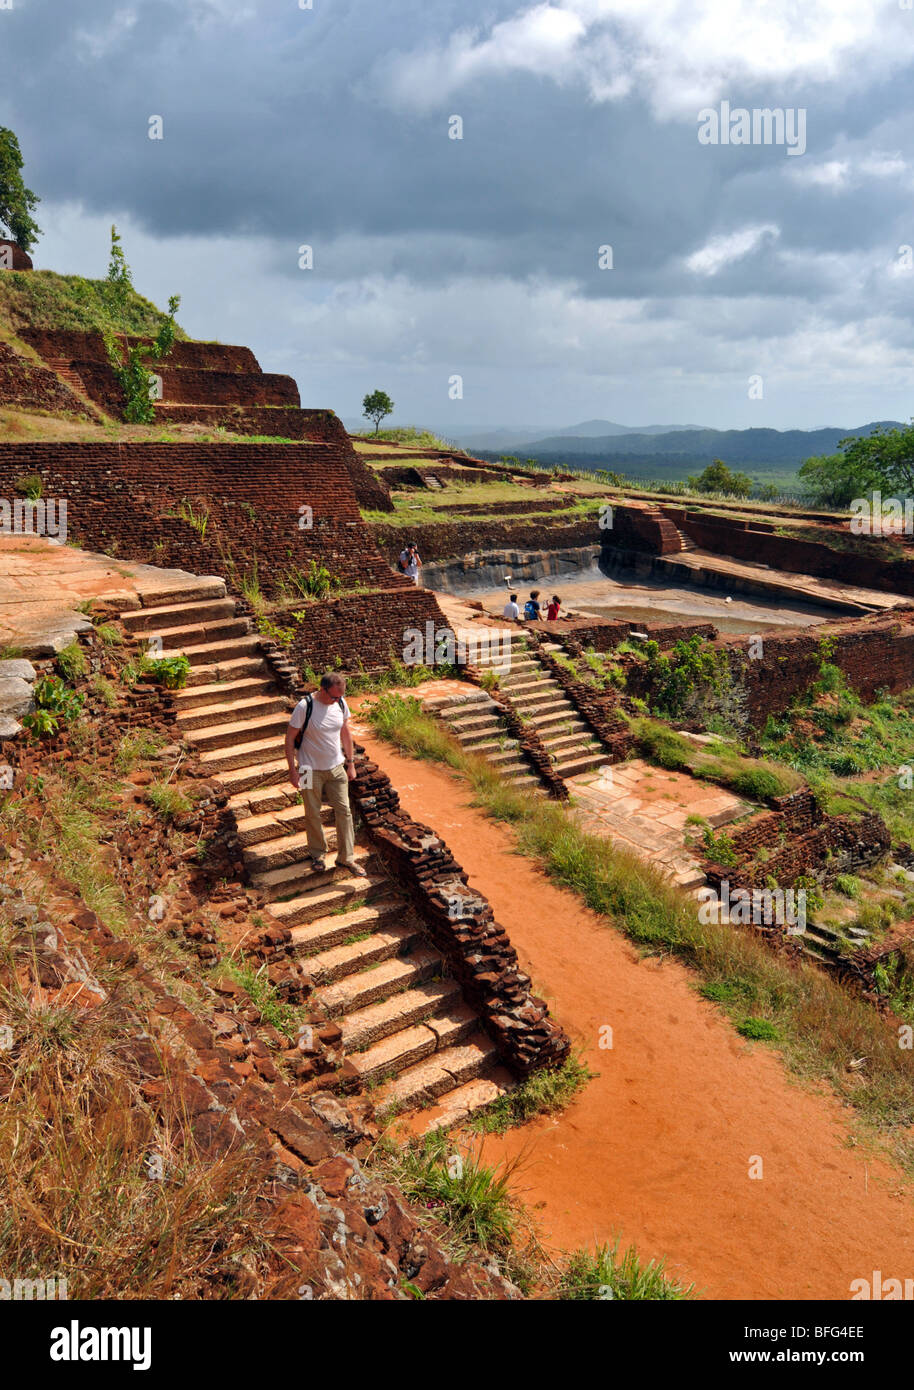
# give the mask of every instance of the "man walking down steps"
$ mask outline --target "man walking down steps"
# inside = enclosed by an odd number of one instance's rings
[[[345,699],[345,677],[337,673],[322,675],[319,689],[299,702],[293,712],[286,732],[285,747],[291,785],[301,792],[304,806],[308,851],[317,872],[325,871],[326,841],[321,820],[321,809],[324,795],[334,812],[337,838],[337,866],[356,876],[365,876],[365,870],[354,859],[354,828],[349,802],[348,782],[355,779],[353,739],[349,723],[350,711]]]

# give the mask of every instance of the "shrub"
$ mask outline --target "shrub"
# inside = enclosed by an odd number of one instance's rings
[[[665,1275],[664,1261],[642,1263],[634,1246],[630,1246],[620,1257],[618,1240],[613,1244],[598,1245],[592,1253],[580,1250],[570,1255],[561,1276],[556,1295],[559,1300],[584,1301],[612,1300],[629,1301],[670,1301],[688,1299],[691,1295],[695,1285],[685,1286]]]
[[[85,652],[78,642],[75,640],[57,654],[57,663],[65,680],[71,681],[86,674],[87,664]]]
[[[185,687],[191,669],[189,659],[183,654],[172,657],[154,657],[144,654],[140,660],[139,672],[143,676],[157,681],[167,689],[178,689]]]
[[[59,677],[44,675],[37,680],[34,687],[35,711],[22,717],[22,724],[35,738],[56,733],[61,724],[69,724],[77,719],[83,708],[84,696],[69,688]]]
[[[737,1023],[737,1031],[744,1037],[751,1040],[776,1040],[779,1036],[777,1028],[768,1020],[761,1018],[750,1016]]]

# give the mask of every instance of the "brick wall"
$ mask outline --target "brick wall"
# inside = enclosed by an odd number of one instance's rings
[[[608,548],[662,555],[677,553],[682,549],[681,537],[675,525],[657,509],[622,505],[614,505],[612,515],[612,526],[600,531],[603,545]]]
[[[713,553],[765,564],[784,571],[835,579],[845,583],[914,596],[914,561],[884,561],[846,549],[833,548],[821,542],[803,540],[798,536],[774,535],[768,523],[756,523],[737,518],[708,517],[684,508],[664,507],[664,512],[701,548]]]
[[[173,367],[172,365],[149,364],[163,380],[163,402],[178,404],[273,406],[300,406],[297,384],[292,377],[273,374],[230,372]],[[89,396],[111,414],[121,415],[125,396],[111,367],[106,364],[75,359],[69,364],[82,380]]]
[[[711,623],[655,624],[645,624],[628,620],[598,622],[588,619],[576,619],[543,625],[544,631],[557,640],[571,639],[584,648],[592,647],[596,652],[605,652],[613,650],[630,636],[633,631],[646,633],[650,639],[657,641],[661,648],[671,647],[678,639],[686,640],[696,634],[714,641],[718,635],[718,631]]]
[[[302,668],[309,666],[320,672],[337,667],[349,672],[357,672],[360,663],[367,670],[385,669],[393,658],[403,661],[406,628],[418,628],[424,635],[426,623],[432,622],[437,630],[449,626],[432,592],[417,588],[408,582],[388,591],[327,600],[307,608],[307,618],[300,624],[288,623],[296,629],[295,641],[289,649],[289,656]],[[283,616],[278,620],[284,627],[288,620]]]
[[[46,498],[67,498],[69,535],[90,547],[148,563],[177,566],[198,573],[217,573],[236,583],[257,557],[261,587],[268,593],[274,592],[282,572],[316,558],[346,584],[416,591],[403,576],[393,573],[376,548],[361,518],[348,469],[348,452],[334,444],[119,444],[91,443],[0,444],[0,497],[13,498],[15,479],[25,472],[41,474]],[[183,499],[189,499],[197,512],[208,508],[209,516],[205,537],[173,514]],[[300,529],[302,505],[312,508],[311,528]]]
[[[599,544],[598,514],[596,510],[593,519],[581,522],[548,524],[544,523],[478,522],[428,524],[406,528],[377,524],[371,528],[381,550],[394,564],[406,540],[414,540],[424,561],[458,558],[476,552],[505,549],[532,550],[580,547]]]
[[[16,353],[8,344],[0,342],[0,406],[18,407],[23,409],[84,415],[88,408],[83,400],[77,396],[50,370]]]
[[[261,368],[252,351],[248,347],[195,341],[177,340],[167,360],[170,367],[254,374],[260,373]],[[107,365],[108,359],[101,334],[64,330],[35,329],[24,329],[20,334],[46,361],[62,359]],[[120,344],[151,344],[152,339],[133,336],[117,335]]]
[[[33,264],[28,254],[15,242],[0,239],[0,247],[12,252],[12,266],[4,268],[16,272],[30,271],[33,269]]]

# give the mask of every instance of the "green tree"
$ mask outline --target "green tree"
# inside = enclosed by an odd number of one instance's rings
[[[687,481],[690,488],[701,493],[720,493],[737,497],[749,497],[753,484],[751,477],[745,474],[733,471],[720,459],[715,459],[700,475],[688,477]]]
[[[386,392],[380,390],[364,395],[362,406],[363,417],[375,422],[375,434],[379,433],[380,423],[382,419],[393,413],[395,407],[393,402]]]
[[[25,186],[21,173],[23,161],[17,137],[12,130],[0,127],[0,222],[6,229],[9,237],[26,252],[30,252],[42,231],[31,215],[40,200],[34,193]]]
[[[117,309],[123,306],[133,285],[131,272],[123,250],[121,238],[117,231],[116,225],[111,226],[111,248],[106,281],[106,294],[113,308]]]
[[[908,426],[888,429],[877,427],[869,436],[851,436],[839,441],[839,453],[829,456],[814,456],[804,461],[799,470],[799,477],[805,491],[819,504],[840,507],[874,489],[899,498],[914,496],[914,420]]]

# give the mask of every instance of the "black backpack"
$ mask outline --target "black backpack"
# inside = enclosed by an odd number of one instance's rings
[[[304,734],[310,721],[313,710],[314,699],[312,693],[308,693],[305,699],[306,708],[305,718],[301,727],[298,731],[294,743],[296,750],[300,749]],[[345,711],[343,697],[339,697],[336,702],[339,706],[345,718]]]

